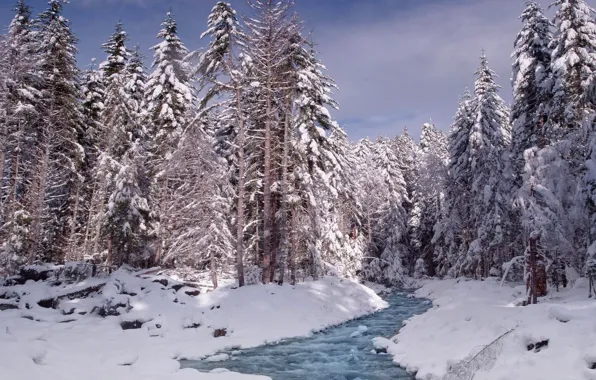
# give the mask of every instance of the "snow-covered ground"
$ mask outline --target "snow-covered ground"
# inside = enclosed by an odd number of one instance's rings
[[[411,318],[397,336],[390,340],[378,339],[376,345],[386,347],[396,362],[417,374],[417,379],[471,379],[474,372],[473,380],[596,380],[596,353],[596,300],[588,298],[587,282],[581,277],[570,287],[557,292],[553,289],[537,305],[517,306],[525,297],[525,287],[503,286],[493,280],[481,281],[449,280],[428,282],[416,292],[416,296],[432,299],[434,307],[424,314]],[[501,340],[484,351],[482,349],[504,334]],[[542,345],[548,340],[548,346]]]
[[[173,282],[153,282],[156,278],[143,279],[120,270],[105,280],[95,279],[75,285],[50,286],[47,282],[30,282],[26,284],[0,288],[0,306],[18,308],[0,311],[0,379],[21,380],[37,379],[52,380],[71,380],[83,378],[89,380],[210,380],[267,379],[259,376],[249,376],[221,371],[204,375],[192,369],[180,369],[179,359],[197,359],[224,360],[224,356],[214,356],[221,350],[236,347],[251,347],[292,337],[307,336],[314,332],[375,311],[388,305],[374,291],[355,282],[333,278],[303,283],[296,286],[260,285],[234,289],[230,286],[211,292],[194,295],[196,289]],[[39,300],[47,299],[96,285],[100,290],[84,298],[64,298],[53,308],[45,308],[38,305]],[[97,307],[116,315],[100,318]],[[130,322],[129,326],[141,328],[123,330],[121,322]]]

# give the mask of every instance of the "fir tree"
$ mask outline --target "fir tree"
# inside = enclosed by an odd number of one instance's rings
[[[212,10],[208,18],[208,29],[202,34],[200,38],[211,37],[208,49],[199,56],[199,63],[193,71],[193,75],[200,74],[202,86],[210,86],[206,95],[201,102],[201,108],[206,109],[210,100],[227,92],[229,98],[219,106],[224,109],[220,115],[217,144],[221,153],[228,158],[231,165],[230,171],[238,174],[227,177],[236,184],[236,217],[235,221],[236,257],[236,268],[239,286],[244,286],[244,273],[246,201],[246,162],[245,157],[247,125],[245,120],[244,87],[248,79],[233,54],[234,49],[243,47],[245,36],[241,29],[235,12],[228,3],[218,2]],[[225,75],[229,78],[229,83],[221,84],[220,77]]]
[[[509,114],[503,101],[497,94],[498,87],[494,80],[496,74],[489,68],[486,56],[482,54],[480,67],[476,73],[477,79],[475,83],[475,97],[473,102],[475,122],[470,132],[469,145],[471,162],[472,198],[474,205],[471,216],[473,225],[477,231],[475,238],[471,243],[468,252],[466,271],[475,275],[485,277],[493,270],[497,271],[507,254],[505,250],[506,218],[508,211],[509,192],[510,188],[506,162],[506,154],[511,140],[509,120]]]
[[[189,52],[178,36],[178,27],[172,13],[168,12],[165,20],[162,24],[162,28],[157,36],[164,41],[153,47],[154,53],[153,71],[149,77],[146,85],[145,96],[147,100],[147,109],[150,117],[148,131],[153,141],[151,150],[156,166],[168,157],[174,149],[188,121],[188,111],[193,99],[193,95],[189,83],[188,69],[184,59]]]
[[[551,141],[555,141],[565,136],[570,132],[578,130],[587,116],[587,112],[593,111],[595,105],[593,96],[594,76],[596,69],[596,24],[594,20],[594,10],[583,0],[558,0],[552,5],[558,7],[554,20],[557,31],[554,36],[551,62],[551,67],[553,78],[553,97],[549,112],[548,128]]]
[[[446,183],[448,156],[446,136],[432,124],[424,123],[420,140],[420,149],[416,157],[416,167],[415,171],[417,175],[414,181],[414,189],[412,202],[413,206],[408,223],[410,230],[410,244],[413,256],[407,264],[410,271],[415,270],[414,266],[422,259],[429,274],[434,275],[435,271],[433,238],[435,225],[441,222],[444,203],[444,190]]]
[[[100,68],[107,82],[108,82],[113,75],[121,74],[126,67],[131,54],[126,45],[128,38],[121,22],[118,22],[115,27],[115,30],[106,43],[102,44],[102,47],[108,55],[107,60],[101,64]]]
[[[474,122],[471,94],[467,90],[460,101],[449,135],[449,162],[445,193],[446,202],[445,207],[445,216],[443,220],[437,227],[433,241],[435,245],[435,259],[437,263],[437,274],[441,276],[449,275],[454,276],[465,257],[468,246],[472,239],[473,229],[468,219],[472,212],[471,196],[470,192],[472,174],[469,144],[469,138]]]
[[[544,126],[547,116],[547,110],[550,100],[551,80],[550,76],[551,44],[552,38],[551,23],[544,15],[539,5],[534,2],[528,2],[521,16],[523,27],[516,39],[513,55],[513,70],[512,83],[514,91],[514,99],[511,113],[512,125],[512,149],[514,169],[516,177],[516,185],[520,187],[524,164],[524,151],[534,146],[545,144]]]
[[[76,65],[77,40],[70,28],[70,22],[62,15],[63,3],[58,0],[50,0],[48,9],[39,16],[38,34],[36,40],[42,65],[40,69],[45,80],[42,91],[43,101],[41,116],[44,126],[40,133],[39,146],[38,166],[34,180],[34,189],[31,193],[32,215],[32,235],[33,245],[30,251],[32,255],[47,260],[61,260],[66,256],[67,246],[71,245],[70,236],[74,236],[78,217],[81,179],[80,171],[83,158],[83,150],[78,139],[82,125],[82,117],[80,105],[78,81],[79,71]]]

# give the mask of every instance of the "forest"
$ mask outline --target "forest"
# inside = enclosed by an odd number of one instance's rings
[[[0,275],[12,275],[25,265],[39,263],[88,262],[114,269],[122,266],[175,268],[181,272],[208,271],[215,286],[220,275],[235,275],[239,285],[294,282],[328,275],[369,280],[390,285],[402,285],[406,276],[452,278],[463,276],[479,279],[506,275],[525,279],[532,295],[545,295],[547,283],[563,284],[568,270],[596,277],[596,21],[594,10],[583,0],[556,0],[553,6],[556,13],[552,22],[536,2],[528,2],[521,16],[522,28],[512,46],[513,103],[508,105],[500,96],[496,75],[482,51],[473,88],[463,92],[448,134],[428,122],[417,137],[405,130],[396,136],[352,141],[334,118],[339,106],[333,97],[337,87],[318,55],[314,36],[297,13],[291,1],[250,0],[250,12],[239,16],[229,3],[217,2],[205,22],[202,51],[189,51],[179,36],[175,14],[166,12],[148,69],[142,48],[129,46],[125,26],[118,22],[103,46],[105,61],[88,65],[76,61],[78,38],[63,14],[64,0],[50,0],[47,8],[35,17],[25,0],[18,0],[13,20],[0,42]]]

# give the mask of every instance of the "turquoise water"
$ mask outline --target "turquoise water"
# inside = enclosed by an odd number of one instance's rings
[[[182,361],[182,367],[190,367],[205,372],[218,368],[223,368],[239,373],[265,375],[277,380],[380,380],[413,379],[410,375],[393,363],[391,356],[371,353],[373,349],[372,338],[379,336],[389,338],[395,335],[402,326],[402,321],[414,315],[425,312],[430,306],[428,301],[406,297],[406,293],[395,292],[384,296],[390,307],[371,315],[331,328],[307,338],[287,340],[281,343],[244,350],[232,356],[229,360],[221,362],[193,361]],[[360,326],[365,326],[369,329],[363,334],[354,334]]]

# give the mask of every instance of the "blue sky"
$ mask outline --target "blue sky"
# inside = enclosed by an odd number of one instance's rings
[[[352,140],[368,136],[373,138],[380,134],[390,136],[398,134],[406,126],[414,137],[418,136],[422,123],[432,120],[440,129],[447,130],[464,86],[473,86],[473,75],[481,49],[485,49],[492,67],[498,74],[504,100],[510,101],[510,55],[514,39],[521,25],[518,19],[524,0],[295,0],[297,9],[312,31],[323,61],[341,89],[336,96],[342,109],[334,114],[342,126],[346,128]],[[65,14],[71,21],[75,32],[79,39],[79,65],[84,68],[93,56],[101,61],[105,56],[100,47],[112,31],[116,22],[121,19],[131,39],[130,46],[139,43],[148,56],[165,13],[171,6],[178,20],[180,35],[189,49],[194,50],[204,46],[199,36],[205,28],[206,18],[216,0],[72,0],[65,8]],[[4,29],[11,20],[12,0],[0,0],[0,23]],[[36,14],[45,9],[47,0],[28,0]],[[246,13],[245,0],[230,0],[240,13]]]

